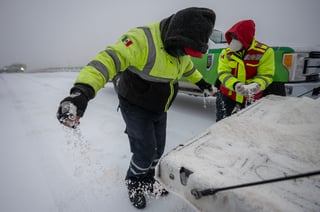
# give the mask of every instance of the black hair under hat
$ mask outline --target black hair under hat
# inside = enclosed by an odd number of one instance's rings
[[[205,8],[201,8],[191,7],[178,11],[177,13],[162,21],[165,26],[161,27],[163,31],[162,32],[164,45],[166,49],[175,47],[179,48],[183,48],[185,47],[199,51],[203,53],[207,52],[208,46],[207,42],[212,32],[215,22],[215,13],[211,9]]]

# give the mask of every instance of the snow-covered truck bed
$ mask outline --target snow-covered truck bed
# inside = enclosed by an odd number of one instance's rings
[[[283,97],[270,95],[262,99],[245,109],[213,125],[203,133],[183,145],[179,146],[164,156],[159,163],[159,179],[168,189],[184,198],[200,211],[229,211],[314,211],[320,211],[320,174],[291,180],[221,191],[213,195],[203,196],[197,199],[191,192],[194,188],[198,191],[210,188],[221,188],[230,186],[255,182],[312,172],[320,170],[320,99],[315,100],[309,98]]]

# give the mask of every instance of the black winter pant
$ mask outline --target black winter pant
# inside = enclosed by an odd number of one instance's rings
[[[243,109],[245,106],[245,104],[240,104],[226,96],[219,91],[217,94],[216,101],[216,122],[217,122],[224,118],[229,116],[238,110]]]
[[[130,179],[133,180],[141,180],[153,178],[155,174],[155,168],[158,162],[164,151],[166,138],[166,132],[167,112],[162,112],[158,113],[146,110],[145,109],[133,104],[131,104],[125,99],[119,96],[119,104],[122,116],[126,124],[126,128],[125,132],[127,133],[129,139],[131,152],[133,153],[130,163],[128,171],[127,170],[126,180]]]

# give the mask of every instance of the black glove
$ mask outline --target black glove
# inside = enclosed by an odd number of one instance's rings
[[[63,124],[66,126],[74,128],[79,124],[79,119],[83,116],[85,111],[87,107],[88,101],[94,96],[94,92],[92,88],[89,86],[80,84],[76,84],[71,90],[70,94],[71,95],[65,98],[61,101],[56,115],[58,120]]]
[[[211,92],[213,91],[212,85],[208,83],[202,79],[196,83],[195,84],[199,87],[202,92],[205,92],[203,91],[207,90]]]

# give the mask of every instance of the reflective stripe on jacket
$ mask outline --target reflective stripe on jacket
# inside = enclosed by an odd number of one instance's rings
[[[98,53],[90,63],[82,69],[77,78],[75,83],[82,83],[90,85],[94,90],[96,94],[108,81],[113,79],[117,73],[131,72],[138,76],[142,79],[134,82],[123,82],[123,86],[129,84],[142,83],[158,83],[165,84],[170,89],[165,89],[165,93],[159,92],[157,98],[161,99],[161,104],[166,104],[161,106],[162,111],[166,111],[169,107],[177,91],[173,87],[182,76],[186,77],[190,82],[195,83],[199,81],[202,77],[201,73],[195,68],[191,60],[190,56],[174,57],[170,55],[164,50],[163,43],[161,39],[160,22],[148,26],[135,28],[129,31],[120,38],[114,45],[107,47],[105,51]],[[140,104],[144,106],[139,100],[128,99]],[[131,86],[131,89],[137,87],[141,88],[141,85]],[[129,96],[122,96],[126,98],[133,98]],[[125,95],[123,94],[120,89],[120,95]],[[148,101],[145,96],[144,101]],[[138,91],[130,91],[133,93]],[[152,96],[152,89],[150,92]]]
[[[244,102],[245,99],[244,96],[237,94],[234,90],[234,84],[238,82],[245,84],[249,84],[254,82],[260,84],[262,91],[265,90],[272,82],[274,74],[274,53],[273,49],[255,40],[254,39],[251,45],[248,50],[244,51],[233,52],[228,48],[224,49],[221,54],[219,59],[218,72],[218,77],[221,82],[220,89],[223,94],[240,103]],[[262,92],[255,94],[255,99],[262,97]]]

